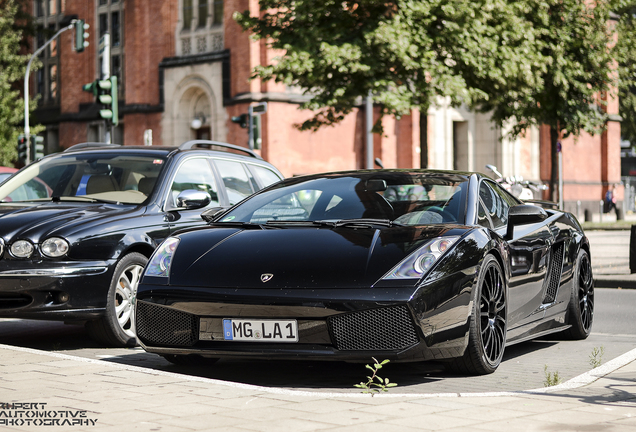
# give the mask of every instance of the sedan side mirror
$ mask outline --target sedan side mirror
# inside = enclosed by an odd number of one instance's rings
[[[177,197],[176,203],[178,208],[187,210],[194,209],[202,208],[208,205],[211,201],[211,196],[206,192],[192,189],[188,189],[181,192]]]
[[[510,208],[508,215],[508,224],[506,237],[512,239],[514,226],[543,222],[548,216],[546,212],[542,207],[526,204],[520,204]]]

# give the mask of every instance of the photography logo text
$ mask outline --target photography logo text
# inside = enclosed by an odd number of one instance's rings
[[[98,419],[89,418],[86,410],[58,409],[48,408],[46,403],[33,402],[17,403],[10,403],[0,402],[0,427],[5,426],[95,426]]]

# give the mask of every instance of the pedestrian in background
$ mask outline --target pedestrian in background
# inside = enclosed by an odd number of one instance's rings
[[[614,195],[614,188],[615,188],[614,184],[610,184],[604,198],[604,213],[609,213],[613,208],[618,218],[618,211],[616,205],[616,199]]]

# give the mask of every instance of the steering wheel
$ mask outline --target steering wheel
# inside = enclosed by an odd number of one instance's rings
[[[444,223],[445,222],[452,222],[456,221],[455,217],[448,211],[447,211],[440,207],[436,206],[432,206],[426,209],[427,212],[431,212],[439,214],[442,218]]]

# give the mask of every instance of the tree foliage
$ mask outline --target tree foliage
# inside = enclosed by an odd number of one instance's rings
[[[33,30],[32,26],[16,0],[0,0],[0,165],[11,165],[18,155],[16,150],[18,136],[23,128],[24,114],[24,102],[20,92],[20,86],[23,81],[26,68],[29,57],[20,53],[25,43],[23,35],[24,29]]]
[[[620,110],[620,114],[622,118],[621,129],[621,134],[623,138],[631,142],[632,146],[636,146],[636,50],[633,48],[636,47],[636,2],[632,1],[620,1],[616,6],[615,10],[619,16],[618,23],[616,27],[618,39],[615,49],[616,59],[618,66],[618,86]]]
[[[538,78],[546,66],[536,45],[535,34],[530,16],[547,14],[547,9],[542,1],[480,0],[370,0],[356,1],[326,0],[319,2],[307,0],[260,0],[260,16],[250,16],[249,11],[235,14],[235,18],[245,30],[250,30],[256,39],[265,38],[271,47],[283,53],[273,64],[257,67],[253,75],[302,88],[311,98],[303,107],[315,111],[314,117],[301,125],[301,129],[315,129],[338,122],[360,103],[360,98],[372,92],[374,101],[381,105],[383,114],[401,116],[415,107],[425,111],[438,96],[447,97],[455,104],[477,105],[492,100],[529,100],[534,88],[540,85]]]

